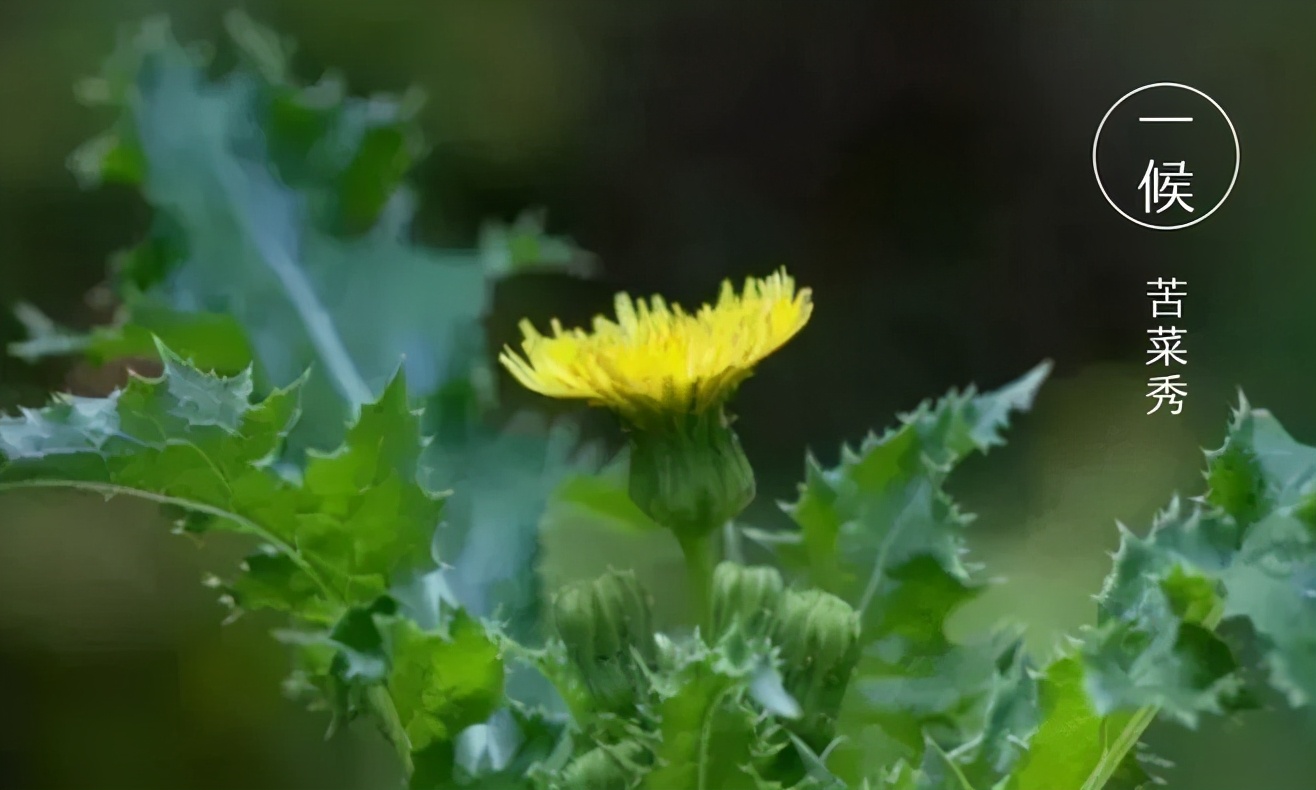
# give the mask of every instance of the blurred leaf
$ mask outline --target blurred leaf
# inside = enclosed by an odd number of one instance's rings
[[[114,74],[137,88],[123,97],[121,126],[130,129],[148,164],[140,186],[155,209],[168,217],[182,239],[185,253],[149,285],[148,294],[180,311],[230,314],[245,329],[263,377],[276,385],[289,382],[314,365],[304,393],[306,443],[331,447],[350,407],[373,399],[407,351],[407,372],[421,391],[434,390],[452,370],[467,364],[453,357],[467,328],[483,311],[486,288],[477,261],[439,258],[406,244],[406,213],[387,218],[358,238],[336,237],[325,204],[341,202],[332,171],[346,166],[370,127],[370,114],[398,122],[398,107],[345,101],[328,89],[307,89],[305,94],[239,70],[214,83],[206,77],[202,62],[152,27],[125,44],[134,56],[113,59],[109,69],[126,59],[136,67],[128,74]],[[298,101],[327,116],[323,129],[290,159],[306,168],[279,167],[277,114],[287,103]]]
[[[289,439],[293,449],[333,447],[341,438],[338,428],[359,404],[375,399],[401,362],[417,399],[425,399],[486,366],[481,319],[488,309],[492,279],[539,264],[581,272],[585,257],[566,241],[545,235],[540,215],[529,214],[510,226],[489,225],[478,249],[442,252],[415,247],[407,240],[414,201],[402,181],[423,149],[415,124],[417,96],[348,98],[341,80],[331,75],[307,88],[290,81],[289,45],[237,12],[227,22],[242,56],[238,70],[212,80],[201,50],[178,45],[164,20],[149,20],[123,41],[97,78],[83,87],[83,98],[109,105],[120,114],[112,130],[75,154],[71,162],[85,183],[124,179],[137,184],[157,213],[151,234],[140,247],[118,259],[119,293],[127,312],[119,327],[77,342],[40,340],[18,347],[27,356],[90,351],[99,359],[137,351],[144,333],[155,332],[191,356],[231,371],[236,357],[251,355],[260,389],[286,385],[311,369],[301,397],[306,416]]]
[[[846,784],[833,774],[826,765],[823,755],[817,753],[799,737],[792,733],[790,737],[791,743],[804,766],[806,779],[802,786],[822,790],[845,790]],[[901,786],[899,774],[908,767],[902,764],[896,766],[884,776],[877,779],[874,787],[889,788]]]
[[[991,698],[986,707],[982,732],[953,752],[934,755],[932,749],[924,754],[925,775],[928,779],[945,775],[947,767],[953,767],[956,777],[962,778],[975,788],[993,788],[1002,776],[1007,775],[1022,755],[1039,722],[1039,685],[1031,663],[1020,642],[1002,657]]]
[[[27,331],[29,339],[9,344],[8,353],[29,362],[50,356],[83,355],[96,365],[127,358],[154,358],[156,354],[156,337],[168,346],[188,349],[188,356],[198,367],[228,375],[238,374],[250,364],[251,354],[242,330],[229,316],[209,313],[184,314],[158,307],[145,300],[136,304],[132,322],[94,328],[84,335],[60,326],[28,303],[15,304],[14,312]]]
[[[590,276],[597,272],[597,262],[592,256],[576,247],[569,239],[547,235],[546,216],[542,210],[526,210],[511,223],[487,222],[481,230],[480,247],[486,271],[494,276],[505,277],[527,269],[555,269],[581,276]]]
[[[624,465],[615,464],[595,475],[576,475],[566,478],[555,492],[545,518],[561,520],[565,522],[585,522],[625,533],[629,532],[644,533],[662,528],[637,506],[628,493]]]
[[[478,616],[495,616],[507,622],[513,635],[534,642],[542,636],[528,629],[538,620],[538,596],[535,569],[539,558],[538,531],[544,509],[564,482],[601,465],[598,447],[581,444],[578,431],[569,423],[550,423],[527,413],[512,421],[499,434],[480,429],[462,442],[433,443],[425,454],[423,477],[429,487],[453,490],[445,510],[444,528],[436,535],[436,549],[453,566],[444,572],[449,588],[467,609]]]
[[[564,744],[569,745],[569,733],[563,723],[537,712],[530,712],[518,706],[500,709],[486,722],[469,727],[462,732],[456,744],[456,784],[478,790],[509,790],[526,787],[526,776],[533,770],[544,766]]]
[[[539,536],[545,510],[565,481],[571,481],[601,465],[600,448],[582,443],[575,427],[565,422],[550,423],[529,414],[514,419],[498,433],[476,426],[464,440],[432,443],[424,458],[423,479],[431,489],[450,489],[453,493],[446,503],[442,528],[435,534],[435,550],[448,564],[439,572],[454,601],[476,616],[497,619],[510,637],[525,645],[542,644],[543,590],[539,572],[543,551]],[[508,680],[508,696],[528,705],[558,708],[556,694],[538,673],[516,668]]]

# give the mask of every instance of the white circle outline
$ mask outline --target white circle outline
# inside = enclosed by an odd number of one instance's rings
[[[1237,132],[1231,120],[1220,105],[1212,98],[1200,90],[1183,84],[1170,82],[1160,82],[1142,86],[1127,93],[1122,97],[1106,112],[1098,126],[1094,139],[1092,153],[1092,166],[1098,186],[1104,198],[1121,216],[1136,224],[1149,229],[1168,231],[1182,229],[1196,224],[1204,220],[1220,208],[1231,193],[1238,176],[1241,154]],[[1108,118],[1120,104],[1132,96],[1142,91],[1158,87],[1172,87],[1188,90],[1206,99],[1225,119],[1233,138],[1235,153],[1235,164],[1230,183],[1224,194],[1214,207],[1201,216],[1189,222],[1171,226],[1159,226],[1141,221],[1129,215],[1114,202],[1105,189],[1098,168],[1097,155],[1100,135]]]

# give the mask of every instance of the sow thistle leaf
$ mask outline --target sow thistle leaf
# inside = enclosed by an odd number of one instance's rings
[[[928,736],[949,750],[969,742],[981,727],[983,705],[995,691],[997,660],[1011,648],[1007,640],[972,646],[951,644],[944,633],[947,616],[977,595],[981,588],[960,559],[965,550],[962,531],[971,519],[958,511],[942,488],[949,473],[968,453],[1001,444],[999,433],[1012,411],[1028,409],[1050,366],[1044,365],[994,393],[952,393],[934,405],[927,403],[901,418],[901,426],[866,440],[857,450],[844,449],[841,465],[827,470],[811,459],[798,501],[785,508],[801,529],[798,538],[813,582],[855,603],[862,613],[865,655],[843,714],[856,727],[878,727],[893,753],[862,755],[866,766],[854,766],[846,773],[873,775],[873,768],[900,757],[918,765]],[[857,752],[839,759],[861,759]]]
[[[775,723],[777,718],[799,716],[798,706],[782,688],[780,659],[767,641],[750,637],[734,628],[711,646],[697,635],[674,638],[658,635],[656,660],[646,666],[636,716],[618,718],[613,713],[576,718],[575,737],[567,742],[569,758],[544,775],[545,787],[555,790],[622,787],[667,790],[702,788],[724,790],[773,790],[844,787],[828,775],[818,756]],[[539,659],[564,688],[580,682],[558,641]]]
[[[23,410],[21,416],[0,418],[0,457],[5,462],[2,472],[6,485],[101,485],[107,493],[144,491],[157,499],[195,501],[213,516],[221,513],[230,491],[265,493],[276,489],[276,478],[262,467],[293,423],[297,413],[295,388],[280,391],[256,405],[251,404],[252,383],[249,374],[226,378],[208,376],[162,347],[165,375],[155,380],[135,377],[126,389],[103,399],[58,395],[50,406],[39,410]],[[259,529],[240,513],[225,523],[239,529]]]
[[[446,634],[423,631],[411,621],[399,618],[388,621],[384,636],[391,662],[386,684],[397,706],[397,711],[413,751],[423,753],[437,745],[449,745],[464,728],[486,721],[502,703],[503,665],[498,648],[480,623],[464,613],[458,613],[448,627]]]
[[[969,576],[960,560],[963,544],[961,531],[970,518],[958,513],[941,488],[950,471],[972,450],[984,451],[1003,442],[998,435],[1012,410],[1026,410],[1050,368],[1044,364],[1000,391],[979,396],[972,390],[951,394],[934,405],[927,403],[901,418],[902,425],[879,436],[870,436],[857,451],[843,447],[841,465],[829,471],[810,458],[798,501],[784,507],[800,527],[813,582],[863,605],[887,596],[883,584],[890,572],[918,558],[929,558],[941,566],[952,581],[940,597],[958,597],[954,590]]]
[[[658,699],[654,707],[660,723],[653,770],[646,775],[641,787],[651,790],[704,787],[731,790],[762,790],[782,786],[760,778],[778,773],[770,770],[779,754],[790,743],[782,732],[749,703],[756,700],[777,698],[776,693],[766,696],[756,691],[766,677],[775,676],[774,660],[766,644],[753,641],[736,631],[711,649],[697,639],[668,645],[655,683]]]
[[[1016,643],[1001,656],[998,668],[998,680],[985,707],[982,726],[976,737],[948,750],[930,736],[919,766],[900,758],[870,778],[870,786],[892,790],[1003,790],[1001,781],[1017,763],[1027,747],[1027,742],[1036,728],[1039,715],[1039,685],[1030,661],[1021,643]]]
[[[1223,620],[1244,619],[1257,635],[1270,682],[1294,704],[1308,704],[1316,690],[1316,528],[1309,517],[1316,487],[1316,450],[1293,441],[1271,414],[1243,402],[1236,412],[1222,448],[1207,454],[1207,494],[1188,504],[1176,500],[1156,518],[1146,538],[1124,531],[1113,569],[1099,598],[1099,624],[1080,640],[1076,650],[1048,666],[1043,688],[1044,718],[1027,757],[1009,785],[1010,790],[1048,790],[1055,787],[1137,787],[1148,780],[1134,755],[1138,738],[1157,713],[1191,726],[1204,714],[1225,713],[1254,705],[1233,649],[1213,631]]]
[[[755,755],[757,714],[736,695],[747,690],[745,680],[719,671],[713,666],[698,664],[687,668],[679,678],[679,691],[660,704],[662,740],[658,753],[659,766],[646,777],[644,787],[653,790],[672,788],[716,787],[728,790],[756,790],[758,785],[753,769],[754,764],[764,762],[761,755]]]
[[[1054,790],[1058,788],[1125,790],[1137,790],[1143,784],[1125,782],[1125,786],[1089,783],[1094,775],[1134,777],[1145,776],[1132,753],[1134,744],[1122,741],[1120,736],[1130,730],[1135,717],[1132,712],[1120,711],[1106,715],[1097,712],[1085,687],[1083,666],[1080,660],[1071,656],[1054,661],[1047,667],[1039,685],[1041,725],[1029,740],[1028,749],[1014,768],[1004,786],[1005,790]]]
[[[368,605],[350,607],[331,628],[280,632],[280,639],[299,648],[300,665],[293,691],[312,692],[312,698],[322,700],[335,716],[335,726],[362,713],[374,714],[410,769],[412,788],[447,787],[459,766],[469,778],[472,772],[494,775],[524,751],[543,752],[543,740],[550,735],[547,723],[527,714],[502,722],[490,718],[503,704],[504,669],[499,646],[482,623],[456,609],[439,628],[426,629],[400,614],[396,602],[384,595]],[[488,723],[498,724],[499,743],[485,743],[483,753],[459,755],[462,739],[480,738],[481,731],[466,733],[469,728],[485,726],[485,741],[495,735]],[[536,740],[526,744],[526,731]],[[480,744],[467,743],[467,752]]]
[[[1265,662],[1273,686],[1285,694],[1292,705],[1309,705],[1316,696],[1316,534],[1310,521],[1290,515],[1275,514],[1252,527],[1235,562],[1221,577],[1227,591],[1224,618],[1242,617],[1250,621],[1265,647]]]
[[[122,305],[113,325],[80,335],[26,310],[30,339],[12,350],[28,357],[77,352],[98,363],[125,356],[155,356],[155,335],[204,368],[244,377],[257,398],[293,385],[303,418],[290,424],[283,454],[302,479],[292,487],[317,500],[318,520],[299,511],[271,515],[279,523],[297,517],[296,549],[307,557],[353,558],[314,567],[322,582],[357,603],[389,591],[427,623],[438,620],[438,601],[506,621],[518,636],[532,637],[538,625],[538,516],[556,483],[565,473],[593,471],[592,449],[566,446],[575,439],[556,427],[503,436],[484,423],[492,387],[483,326],[496,279],[539,267],[584,274],[592,261],[565,239],[548,235],[542,214],[529,212],[510,224],[486,224],[476,250],[430,250],[409,242],[414,203],[404,178],[423,150],[416,123],[417,95],[348,97],[343,81],[332,74],[307,87],[290,77],[291,45],[236,12],[225,19],[237,53],[235,69],[217,76],[205,51],[177,43],[165,19],[150,20],[126,34],[97,77],[80,86],[82,100],[107,107],[116,115],[112,128],[75,154],[70,164],[87,186],[110,181],[138,187],[155,214],[143,243],[115,258],[113,284]],[[241,606],[315,613],[317,621],[335,618],[295,554],[281,550],[253,554],[226,592]],[[461,491],[438,546],[457,568],[428,572],[429,540],[437,516],[410,485],[419,473],[425,485]],[[370,435],[414,436],[402,380],[393,376],[401,359],[411,402],[427,404],[427,430],[444,433],[444,441],[419,460]],[[343,427],[359,410],[376,423],[345,437]],[[396,420],[371,416],[368,404],[383,399]],[[348,457],[316,453],[344,442],[357,450]],[[403,554],[423,561],[388,567],[386,558]],[[376,528],[395,518],[393,531]]]
[[[1040,691],[1033,667],[1021,643],[1017,643],[999,659],[997,680],[992,689],[992,695],[986,706],[982,730],[976,737],[950,752],[930,749],[924,753],[925,776],[929,779],[943,777],[943,783],[959,781],[971,788],[991,789],[1013,768],[1026,749],[1039,721]]]
[[[306,573],[296,559],[272,545],[264,545],[244,559],[241,574],[223,585],[227,596],[236,611],[267,609],[292,613],[312,622],[330,622],[339,612],[339,605],[326,598],[316,578]]]
[[[125,494],[152,500],[201,517],[189,520],[189,529],[220,528],[248,534],[268,545],[246,561],[247,574],[232,585],[240,605],[275,608],[321,622],[340,605],[372,600],[384,592],[396,572],[432,564],[429,544],[444,502],[416,482],[416,466],[421,449],[418,419],[407,407],[404,378],[399,374],[378,401],[364,406],[342,449],[310,460],[302,482],[292,482],[277,474],[270,463],[298,415],[296,385],[253,404],[250,373],[224,378],[201,372],[163,346],[159,347],[165,374],[157,380],[135,377],[123,391],[98,399],[60,396],[48,407],[0,419],[0,490],[25,487],[68,487],[110,495]]]
[[[1229,647],[1210,630],[1219,620],[1219,600],[1212,580],[1178,562],[1157,543],[1157,535],[1178,533],[1182,537],[1201,530],[1201,522],[1182,523],[1177,504],[1159,520],[1147,541],[1126,532],[1115,561],[1115,572],[1100,603],[1100,624],[1080,648],[1087,672],[1087,688],[1099,710],[1134,709],[1149,705],[1189,726],[1195,726],[1200,713],[1223,713],[1242,699],[1237,664]]]

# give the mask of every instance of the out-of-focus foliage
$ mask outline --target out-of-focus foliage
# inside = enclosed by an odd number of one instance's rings
[[[98,359],[150,353],[153,333],[204,368],[234,374],[252,360],[262,389],[286,385],[310,370],[301,401],[307,417],[289,439],[294,447],[332,448],[351,408],[375,397],[402,362],[415,398],[456,400],[490,395],[480,320],[486,314],[493,280],[531,267],[551,266],[580,270],[589,260],[563,240],[542,235],[542,218],[529,213],[511,227],[489,226],[480,249],[441,251],[415,246],[407,240],[415,202],[403,179],[422,149],[414,121],[418,96],[350,98],[340,79],[330,75],[310,86],[299,85],[289,76],[287,44],[237,12],[226,18],[241,63],[219,79],[209,75],[206,50],[178,44],[165,20],[150,20],[125,37],[98,77],[85,81],[78,92],[85,102],[110,108],[119,117],[112,128],[77,150],[70,163],[84,184],[119,183],[138,187],[156,213],[148,238],[116,258],[113,277],[122,308],[117,325],[81,338],[46,323],[29,306],[23,316],[36,335],[13,350],[26,359],[83,349]]]

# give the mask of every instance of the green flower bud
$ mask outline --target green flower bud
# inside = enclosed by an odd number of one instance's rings
[[[784,584],[781,574],[770,566],[745,566],[730,562],[723,562],[714,570],[712,600],[712,633],[716,639],[724,636],[738,623],[743,633],[750,637],[765,637],[770,635],[783,594]]]
[[[638,506],[658,523],[672,530],[681,541],[701,539],[742,512],[756,495],[753,471],[725,414],[719,409],[701,414],[679,414],[666,426],[637,429],[632,432],[629,487],[631,496]]]
[[[618,711],[632,705],[646,681],[642,666],[653,666],[657,656],[649,599],[632,571],[611,571],[597,579],[568,586],[558,593],[552,604],[552,621],[587,689],[598,705],[605,710]]]
[[[630,790],[641,776],[647,763],[645,748],[638,743],[627,741],[612,746],[595,748],[577,757],[563,769],[559,786],[563,790]]]
[[[788,591],[782,598],[774,640],[780,648],[784,666],[783,685],[799,704],[804,713],[800,728],[807,739],[830,740],[849,681],[860,657],[860,619],[858,613],[843,600],[820,590]]]

